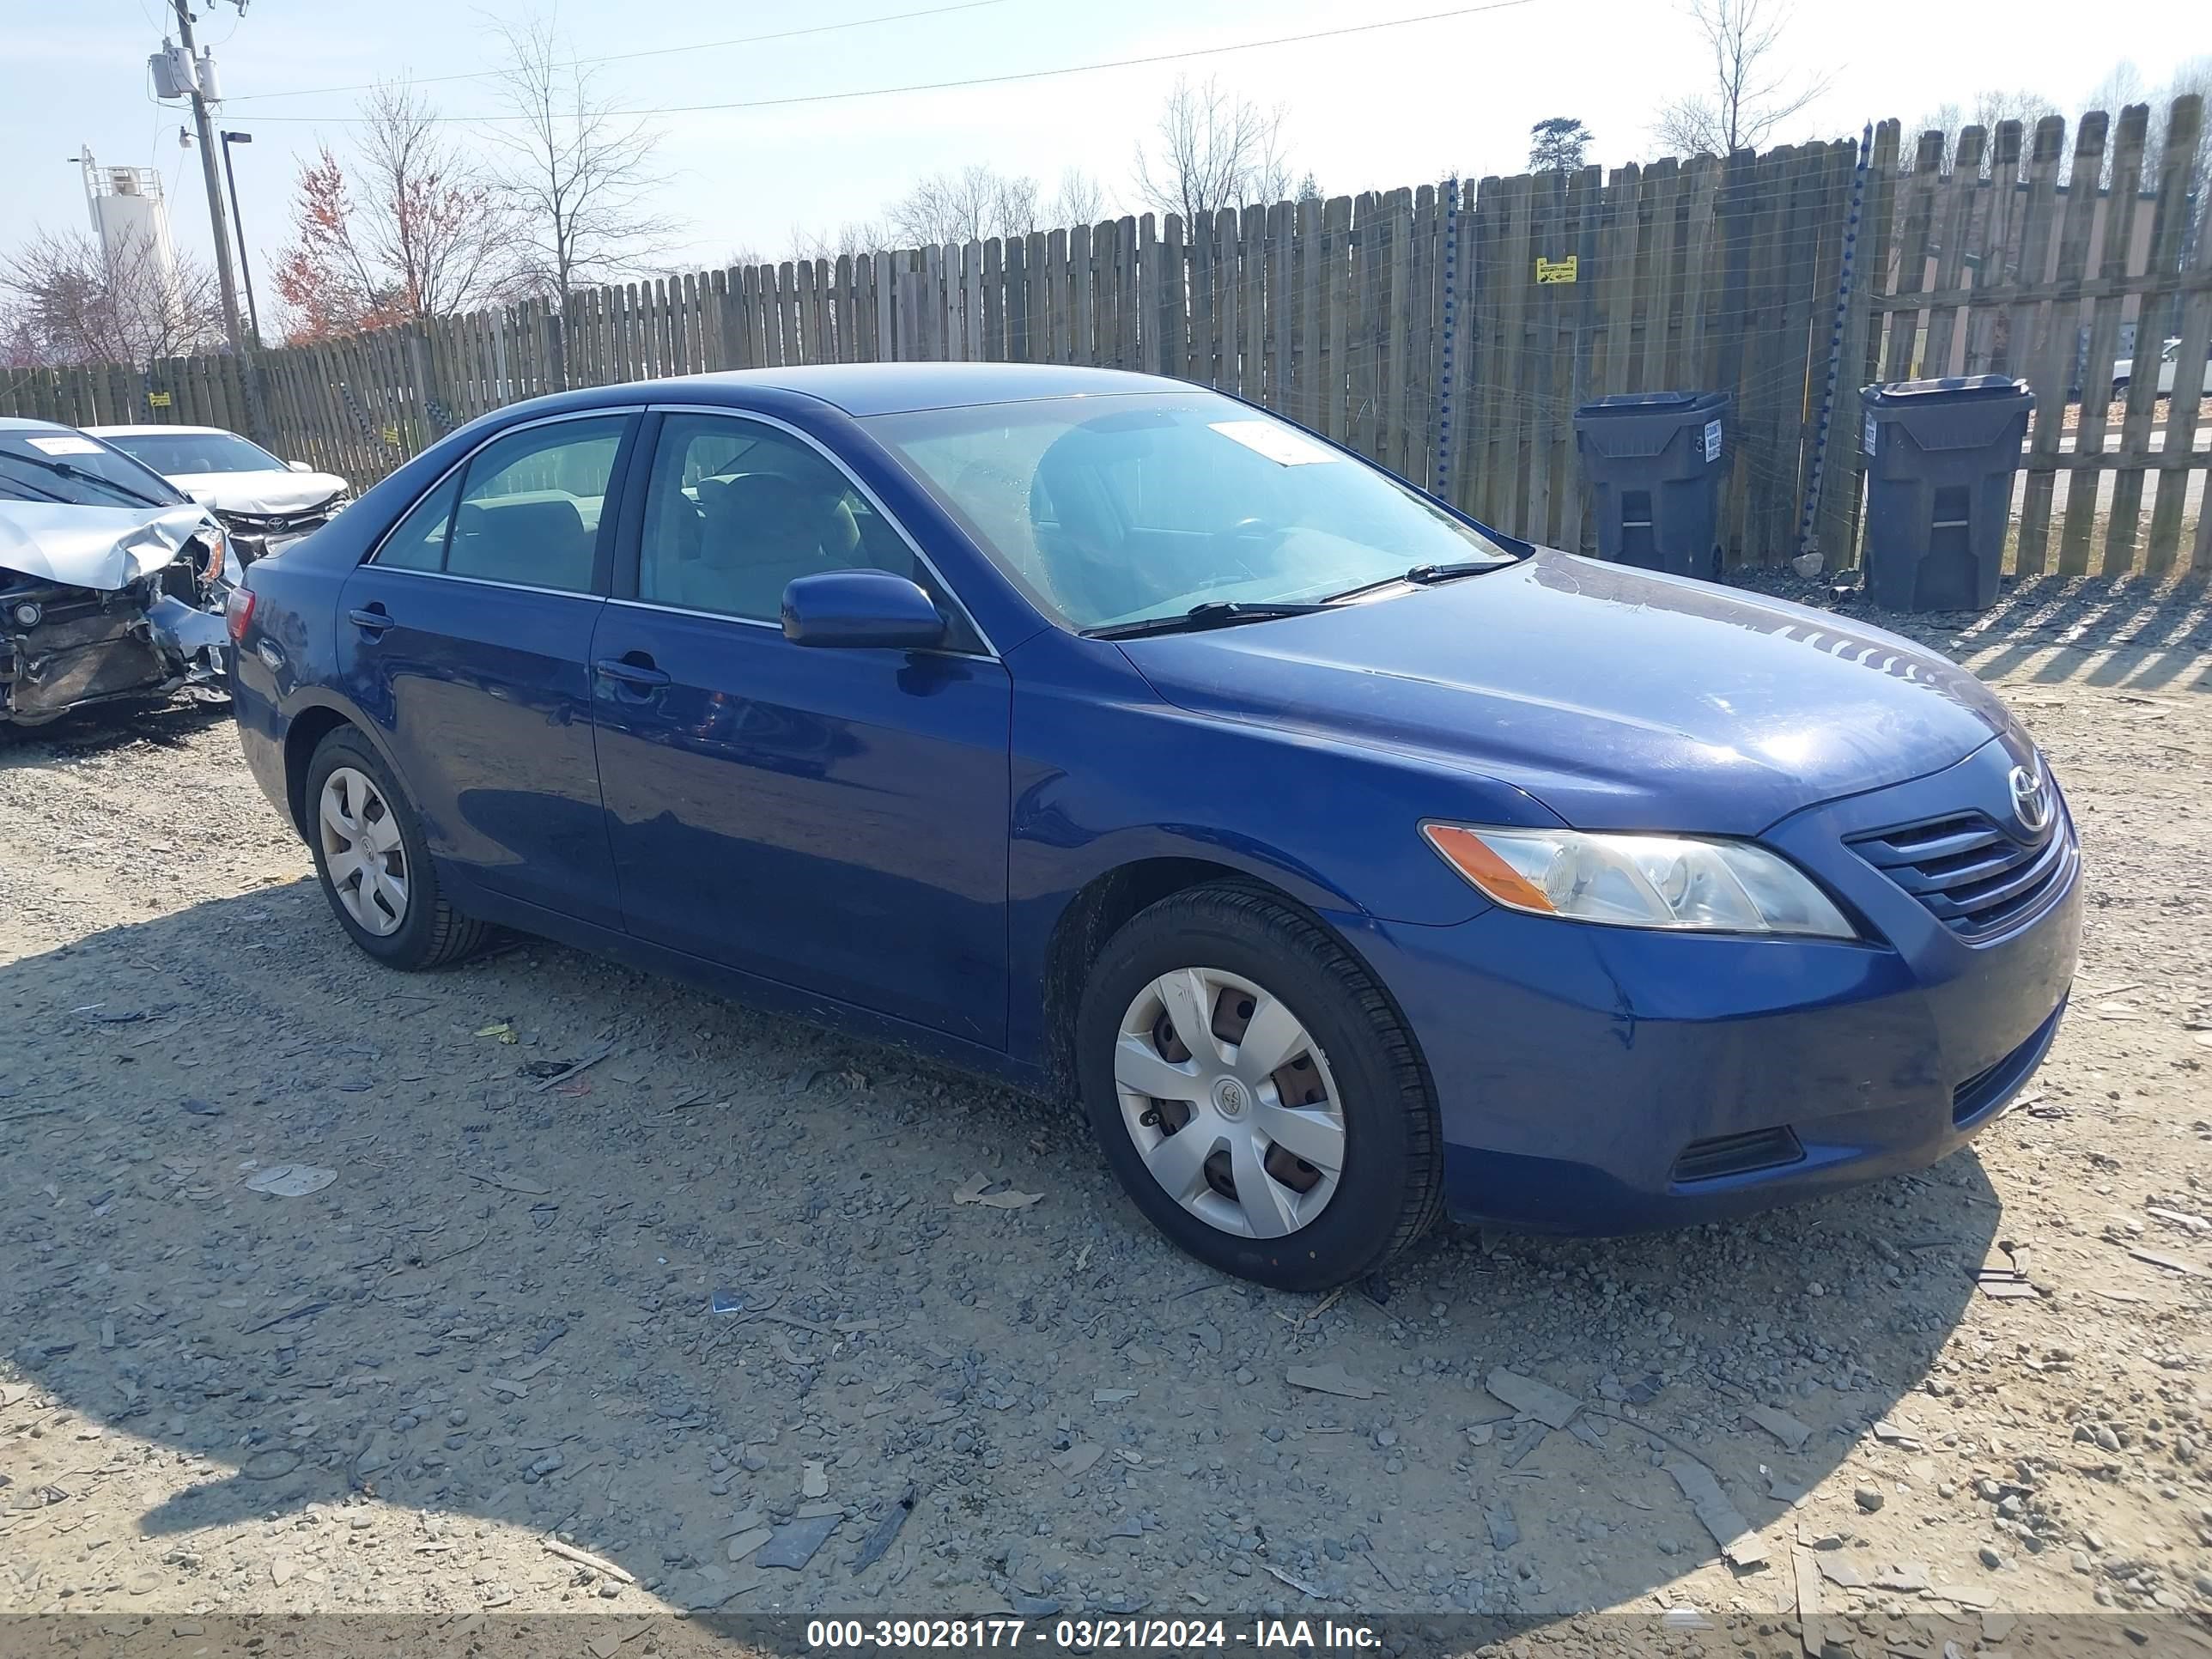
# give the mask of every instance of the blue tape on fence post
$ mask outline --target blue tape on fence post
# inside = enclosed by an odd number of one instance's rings
[[[1445,210],[1442,331],[1440,349],[1437,421],[1437,443],[1432,494],[1448,501],[1450,497],[1451,416],[1457,276],[1456,265],[1459,183],[1455,176],[1444,182]]]
[[[1832,316],[1827,371],[1814,434],[1813,455],[1802,508],[1798,551],[1800,556],[1813,550],[1814,525],[1823,483],[1826,452],[1839,380],[1844,337],[1847,325],[1849,304],[1853,288],[1856,252],[1874,129],[1869,121],[1864,129],[1855,169],[1844,232],[1837,295]]]

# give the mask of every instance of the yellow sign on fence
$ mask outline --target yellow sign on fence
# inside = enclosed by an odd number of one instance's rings
[[[153,408],[167,408],[171,406],[173,400],[172,394],[167,391],[152,391],[148,393],[148,404]]]
[[[1534,280],[1538,284],[1575,283],[1577,280],[1578,255],[1571,255],[1561,260],[1548,260],[1540,257],[1534,263]]]

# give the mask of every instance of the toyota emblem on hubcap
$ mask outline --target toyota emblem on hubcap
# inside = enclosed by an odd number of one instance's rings
[[[2051,823],[2053,805],[2051,789],[2039,768],[2034,770],[2016,765],[2009,774],[2008,785],[2014,807],[2021,825],[2031,834],[2039,834]]]
[[[1216,1106],[1224,1115],[1233,1118],[1242,1114],[1247,1103],[1246,1090],[1236,1079],[1224,1078],[1218,1082],[1213,1091]]]

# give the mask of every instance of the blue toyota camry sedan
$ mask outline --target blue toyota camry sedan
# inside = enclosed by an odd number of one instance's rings
[[[815,367],[594,388],[506,408],[442,439],[310,538],[252,565],[228,612],[240,740],[268,797],[307,842],[337,926],[395,969],[456,962],[501,927],[568,941],[1079,1103],[1136,1206],[1194,1256],[1269,1285],[1312,1289],[1375,1269],[1446,1210],[1509,1225],[1606,1232],[1721,1216],[1930,1164],[2000,1113],[2052,1042],[2075,965],[2081,896],[2077,842],[2060,790],[2024,730],[1979,682],[1901,639],[1784,603],[1534,547],[1482,526],[1344,450],[1249,404],[1171,380],[1091,369],[981,364]]]

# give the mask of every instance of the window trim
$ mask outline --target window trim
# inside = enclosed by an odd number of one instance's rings
[[[612,589],[620,519],[625,508],[625,482],[630,454],[640,433],[645,404],[623,404],[585,410],[564,411],[515,422],[486,435],[417,493],[391,524],[380,532],[357,568],[377,568],[386,573],[453,581],[499,589],[590,599],[607,599]],[[595,547],[592,585],[586,590],[545,587],[452,573],[444,569],[422,570],[378,563],[387,543],[422,501],[460,473],[459,493],[465,494],[465,470],[485,449],[514,434],[565,422],[621,417],[626,423],[611,467],[598,537],[603,540],[613,536],[604,565]],[[453,526],[449,518],[447,534],[448,550]],[[457,494],[453,518],[460,503]]]
[[[655,403],[647,406],[647,413],[663,418],[653,425],[651,453],[641,441],[639,446],[637,500],[634,511],[625,503],[625,535],[617,544],[608,599],[614,605],[773,629],[781,636],[781,624],[775,621],[693,609],[643,599],[623,588],[636,589],[642,552],[642,532],[653,462],[668,415],[696,415],[759,424],[794,437],[829,463],[897,535],[981,645],[981,651],[943,646],[921,653],[1002,662],[1002,655],[963,599],[902,520],[890,510],[880,496],[821,440],[787,421],[750,408],[731,405]]]

